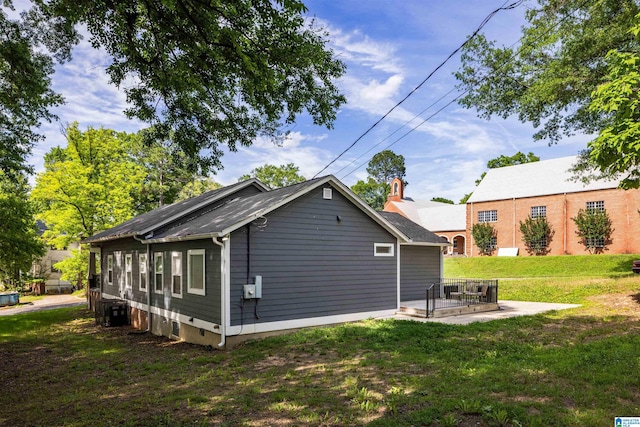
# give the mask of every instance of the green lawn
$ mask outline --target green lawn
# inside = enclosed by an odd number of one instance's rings
[[[621,255],[612,255],[600,254],[598,255],[559,256],[522,257],[475,257],[465,258],[461,257],[445,258],[444,265],[445,277],[452,278],[520,278],[543,277],[620,277],[632,275],[632,261],[640,258],[639,254]]]
[[[360,426],[611,426],[616,415],[640,415],[640,276],[619,278],[543,279],[500,281],[500,291],[511,296],[584,304],[577,309],[464,326],[391,320],[361,322],[328,328],[310,329],[244,344],[228,351],[218,351],[117,328],[96,327],[91,313],[82,308],[62,309],[0,318],[0,362],[3,377],[0,389],[0,425],[20,426],[43,425],[86,426],[106,425],[159,426],[219,425],[224,426]]]

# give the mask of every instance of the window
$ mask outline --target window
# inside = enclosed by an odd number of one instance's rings
[[[495,250],[497,247],[497,237],[492,237],[489,245],[490,249]]]
[[[533,220],[533,218],[542,217],[546,217],[546,206],[532,206],[531,209],[531,215],[530,215]]]
[[[323,188],[323,199],[331,200],[332,198],[332,188]]]
[[[482,223],[483,222],[496,222],[497,220],[497,210],[489,210],[485,211],[478,211],[478,222]]]
[[[182,297],[182,253],[178,252],[173,252],[171,258],[171,271],[172,279],[171,284],[172,288],[171,289],[172,295],[178,297]]]
[[[605,210],[604,205],[604,201],[588,201],[590,202],[586,202],[586,210],[589,211],[597,211],[602,212]]]
[[[374,256],[386,256],[390,257],[394,256],[394,244],[390,243],[375,243],[374,246]]]
[[[110,285],[114,284],[113,283],[113,255],[108,255],[107,258],[107,283]]]
[[[127,288],[131,288],[132,286],[132,254],[125,254],[125,287]]]
[[[139,254],[139,290],[145,292],[147,291],[147,254]]]
[[[154,254],[154,289],[156,293],[163,293],[163,253],[159,252]]]
[[[603,248],[605,246],[604,242],[605,244],[604,238],[585,238],[586,242],[585,242],[587,247]]]
[[[187,279],[188,283],[188,292],[199,295],[205,295],[205,249],[199,249],[197,250],[188,250],[188,265],[187,267],[188,275]]]

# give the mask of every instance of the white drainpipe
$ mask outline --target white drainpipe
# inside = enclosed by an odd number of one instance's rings
[[[214,244],[218,245],[221,249],[221,262],[220,266],[221,272],[221,319],[220,326],[221,340],[217,347],[222,348],[226,345],[226,291],[225,286],[226,282],[225,273],[225,241],[222,242],[218,241],[217,237],[213,237],[212,240]]]

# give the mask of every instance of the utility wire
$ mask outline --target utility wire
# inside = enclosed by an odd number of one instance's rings
[[[433,70],[429,74],[425,79],[421,82],[402,99],[397,103],[362,134],[348,147],[321,170],[312,177],[315,178],[327,169],[353,147],[374,128],[417,91],[441,68],[455,55],[474,38],[491,19],[500,11],[513,9],[519,6],[525,0],[519,0],[507,6],[502,6],[496,9],[486,16],[481,23],[472,34],[464,42],[448,55],[448,57],[443,61]]]
[[[425,119],[419,124],[411,129],[393,142],[385,147],[386,150],[404,138],[409,134],[416,130],[426,122],[468,93],[471,89],[467,89],[430,116]],[[418,114],[395,131],[393,133],[376,144],[369,150],[341,169],[338,173],[342,172],[342,171],[385,141],[392,135],[396,133],[402,128],[436,104],[456,89],[454,88],[448,92]],[[536,41],[549,34],[552,30],[557,28],[562,23],[568,19],[571,15],[567,15],[556,24],[534,39]],[[341,177],[342,180],[347,177],[365,165],[368,161],[359,165],[349,173]],[[506,66],[508,62],[514,59],[515,55],[514,53],[511,57],[506,59],[498,69],[498,71]],[[522,41],[522,37],[509,46],[509,49],[513,47],[517,44]],[[589,1],[585,0],[577,6],[579,8],[583,7]],[[490,75],[486,75],[479,81],[484,81],[490,77]]]

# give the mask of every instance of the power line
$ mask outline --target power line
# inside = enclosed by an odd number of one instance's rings
[[[353,147],[374,128],[417,91],[441,68],[456,54],[473,39],[492,18],[500,11],[513,9],[519,6],[525,0],[519,0],[507,6],[502,6],[496,9],[487,15],[471,36],[467,38],[464,42],[448,55],[446,59],[439,64],[435,69],[431,71],[427,77],[422,81],[401,100],[397,103],[363,133],[348,147],[330,162],[321,170],[312,177],[315,178],[327,169]]]
[[[426,122],[468,93],[471,89],[467,89],[450,101],[444,106],[434,113],[425,119],[419,124],[408,131],[389,145],[384,148],[387,149],[406,137],[409,134],[416,130]],[[339,171],[337,173],[341,172],[356,161],[368,153],[374,148],[378,146],[385,141],[391,136],[396,133],[402,128],[436,104],[456,89],[454,88],[448,92],[396,130],[390,135],[379,142],[366,152],[361,155]],[[571,15],[567,15],[562,19],[544,32],[538,35],[533,41],[537,41],[548,34],[562,23],[568,19]],[[516,54],[514,53],[502,63],[502,65],[496,70],[498,71],[502,69],[512,60],[513,60]],[[359,165],[349,173],[340,177],[343,179],[355,172],[367,163],[366,162]],[[523,36],[508,47],[510,49],[520,42],[521,43]],[[585,0],[577,6],[580,8],[586,4],[589,0]],[[490,77],[490,75],[486,75],[479,81],[484,81]]]

